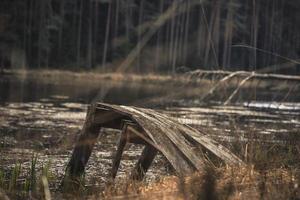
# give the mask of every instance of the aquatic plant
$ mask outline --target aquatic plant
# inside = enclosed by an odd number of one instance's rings
[[[15,189],[16,189],[17,183],[17,181],[21,172],[21,163],[17,163],[12,170],[12,172],[10,178],[8,189],[10,192]]]
[[[5,183],[5,175],[3,170],[0,170],[0,188],[3,188]]]
[[[34,154],[33,153],[32,157],[30,169],[30,189],[31,191],[35,191],[36,189],[36,181],[37,183],[36,170],[37,159],[38,157],[36,153],[36,155]]]

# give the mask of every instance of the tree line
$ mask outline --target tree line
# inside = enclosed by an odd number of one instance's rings
[[[262,1],[254,0],[0,0],[0,65],[6,67],[51,68],[76,69],[100,69],[104,71],[115,71],[135,48],[136,53],[128,69],[135,72],[164,72],[173,73],[182,68],[186,70],[197,69],[250,70],[259,70],[268,67],[273,71],[283,68],[289,73],[300,72],[298,60],[300,53],[300,13],[300,2],[296,0],[266,0]],[[164,19],[164,24],[158,21]]]

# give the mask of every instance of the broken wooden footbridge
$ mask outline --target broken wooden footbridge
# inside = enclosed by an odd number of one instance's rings
[[[137,180],[141,180],[144,176],[159,151],[169,162],[175,170],[178,175],[185,175],[193,172],[202,170],[205,166],[206,156],[204,152],[209,152],[228,164],[238,164],[243,165],[243,161],[223,146],[198,130],[186,125],[180,123],[174,118],[150,109],[140,108],[129,106],[123,106],[100,103],[96,103],[89,106],[82,132],[75,147],[67,168],[67,172],[69,176],[74,178],[79,177],[83,174],[85,167],[92,152],[93,147],[97,140],[101,128],[109,128],[122,130],[119,139],[117,149],[112,162],[111,177],[115,179],[122,156],[123,151],[126,143],[143,144],[145,146],[139,159],[131,174],[131,178]]]

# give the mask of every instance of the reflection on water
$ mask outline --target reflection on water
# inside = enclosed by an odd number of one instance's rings
[[[176,119],[183,123],[193,126],[209,134],[217,139],[226,140],[232,140],[234,137],[241,141],[255,140],[262,142],[273,143],[278,143],[295,142],[300,141],[299,129],[300,127],[300,115],[296,110],[288,111],[284,109],[278,110],[277,107],[273,108],[271,101],[269,110],[260,110],[250,107],[235,105],[237,106],[220,106],[177,108],[169,108],[167,113],[177,117]],[[292,103],[287,104],[292,106]],[[258,101],[256,104],[260,105]]]
[[[79,82],[67,83],[41,83],[34,80],[20,80],[9,78],[0,79],[0,169],[9,169],[17,162],[21,162],[25,169],[29,168],[31,158],[33,153],[38,153],[40,164],[49,161],[53,167],[51,169],[54,174],[61,177],[71,152],[74,143],[79,133],[84,121],[87,105],[94,100],[120,104],[131,104],[142,99],[150,98],[165,94],[166,89],[162,87],[156,87],[142,83],[138,84],[116,83],[108,81],[85,85]],[[160,107],[161,111],[172,116],[181,122],[195,127],[220,141],[227,142],[238,141],[245,142],[251,140],[268,143],[294,143],[299,141],[300,119],[300,103],[249,102],[244,104],[238,104],[232,106],[208,105],[204,106],[196,105],[169,107],[167,103],[164,107]],[[87,184],[98,185],[102,186],[106,181],[111,163],[112,154],[115,150],[119,132],[111,129],[103,130],[87,167]],[[137,157],[141,152],[141,146],[128,146],[123,157],[124,161],[121,163],[119,177],[125,176],[134,164]],[[169,173],[168,166],[160,155],[155,161],[147,176],[151,180]],[[178,105],[183,101],[178,99]]]
[[[243,105],[252,108],[257,108],[270,109],[277,110],[288,111],[288,113],[293,112],[298,112],[299,115],[300,107],[300,103],[281,102],[271,102],[273,103],[267,102],[249,102],[251,103],[246,103]]]
[[[0,103],[3,104],[9,102],[47,102],[54,103],[58,101],[89,103],[93,101],[101,101],[109,103],[122,104],[132,104],[136,101],[140,101],[141,99],[148,98],[165,93],[164,87],[156,87],[153,85],[145,83],[139,84],[132,82],[128,82],[116,81],[108,79],[100,79],[86,80],[82,78],[75,79],[57,80],[48,79],[42,80],[36,78],[28,77],[21,79],[18,77],[7,76],[9,77],[0,77]]]

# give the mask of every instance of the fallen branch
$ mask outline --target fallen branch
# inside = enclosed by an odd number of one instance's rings
[[[296,82],[300,81],[300,76],[291,75],[275,74],[263,74],[254,72],[242,71],[230,72],[232,71],[212,70],[214,71],[204,70],[194,70],[196,71],[189,72],[185,75],[189,78],[203,78],[209,76],[207,75],[216,76],[223,76],[223,78],[216,83],[208,92],[203,95],[200,99],[202,101],[208,96],[213,94],[221,85],[223,85],[230,80],[236,77],[241,78],[243,78],[238,87],[230,96],[226,101],[224,104],[227,105],[236,94],[239,90],[248,80],[253,79],[271,79],[283,81],[296,81]]]
[[[228,105],[236,94],[237,94],[240,88],[249,80],[254,77],[253,74],[249,76],[244,79],[240,82],[238,86],[234,91],[225,102],[224,105]]]
[[[254,71],[239,71],[231,72],[233,71],[214,70],[197,70],[193,71],[186,73],[186,76],[190,78],[199,77],[203,76],[204,75],[217,75],[228,76],[232,74],[235,76],[248,76],[253,75],[253,77],[257,78],[261,78],[265,79],[266,78],[282,80],[299,81],[300,81],[300,76],[294,75],[275,74],[269,73],[258,73]]]
[[[226,72],[227,76],[226,76],[216,83],[207,93],[202,96],[200,100],[202,101],[208,96],[214,93],[215,90],[222,84],[238,75],[242,73],[245,73],[243,72],[240,71],[236,72],[228,74]],[[220,72],[223,74],[226,74],[222,72]],[[217,73],[216,71],[215,73]]]

